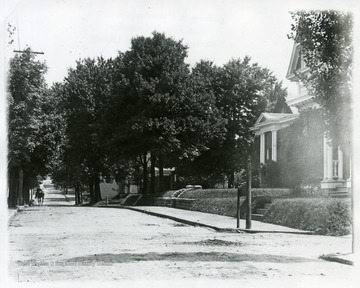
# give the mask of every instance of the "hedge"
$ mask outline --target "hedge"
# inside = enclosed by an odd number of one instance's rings
[[[351,204],[350,199],[315,198],[296,198],[294,199],[276,199],[265,214],[262,220],[264,222],[281,225],[298,229],[310,231],[314,231],[318,234],[324,235],[339,236],[346,235],[351,233]]]
[[[351,233],[351,204],[350,199],[316,198],[318,197],[296,198],[276,198],[269,196],[252,197],[252,213],[255,213],[256,208],[263,208],[264,204],[272,201],[272,204],[267,211],[261,221],[308,231],[313,231],[318,234],[325,235],[339,236],[346,235]],[[179,198],[196,199],[191,206],[191,210],[196,211],[221,215],[232,217],[236,217],[237,207],[237,189],[199,189],[185,191],[178,195]],[[245,197],[240,197],[241,205],[240,211],[242,219],[245,217],[246,207]],[[170,191],[165,195],[169,196],[173,195],[174,191]]]
[[[180,194],[179,197],[182,198],[200,199],[213,198],[229,198],[237,197],[237,189],[233,188],[234,189],[199,189],[186,191]]]
[[[237,198],[227,197],[229,198],[211,198],[197,199],[192,205],[190,210],[220,215],[232,217],[237,217]],[[257,208],[263,207],[264,203],[269,203],[271,198],[264,196],[261,197],[257,197],[252,199],[252,213],[256,213],[255,212]],[[246,216],[247,205],[246,201],[246,197],[240,197],[240,211],[241,217],[243,220]]]

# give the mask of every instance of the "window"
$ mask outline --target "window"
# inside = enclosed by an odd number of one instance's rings
[[[272,159],[272,135],[271,131],[265,133],[265,163]]]

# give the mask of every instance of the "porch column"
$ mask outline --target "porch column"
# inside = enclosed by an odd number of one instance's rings
[[[332,147],[328,142],[327,145],[327,167],[328,177],[327,177],[329,181],[333,180],[333,151]]]
[[[265,163],[265,135],[266,134],[262,133],[260,135],[260,163]]]
[[[272,155],[271,159],[274,161],[277,161],[277,130],[272,130]]]
[[[347,182],[346,184],[347,188],[351,188],[352,187],[351,185],[352,179],[351,181],[352,175],[352,168],[351,157],[349,157],[349,166],[350,164],[349,170],[350,174],[348,180],[347,178]]]
[[[349,165],[350,165],[349,169],[350,173],[349,172],[350,176],[349,174],[349,179],[352,179],[352,159],[350,156],[349,161]]]
[[[323,141],[323,179],[324,181],[327,180],[328,176],[328,167],[327,163],[328,159],[328,148],[327,141],[325,136],[324,134]]]
[[[339,146],[338,148],[338,176],[339,180],[343,180],[343,153]]]

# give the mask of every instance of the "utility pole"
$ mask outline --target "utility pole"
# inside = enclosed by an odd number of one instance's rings
[[[14,53],[26,53],[26,51],[24,50],[13,50]],[[39,54],[43,55],[44,53],[45,52],[31,51],[30,52],[30,53],[35,54]]]

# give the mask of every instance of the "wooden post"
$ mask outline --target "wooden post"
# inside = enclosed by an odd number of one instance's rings
[[[251,229],[251,177],[252,179],[251,170],[251,156],[249,156],[248,161],[248,166],[247,185],[247,204],[246,223],[246,229]]]
[[[150,182],[150,192],[151,194],[155,194],[156,190],[155,166],[156,162],[156,156],[154,152],[151,152],[150,159],[151,166],[150,168],[151,172],[150,170],[151,177]]]
[[[237,228],[240,228],[240,192],[241,186],[239,186],[237,190]]]

